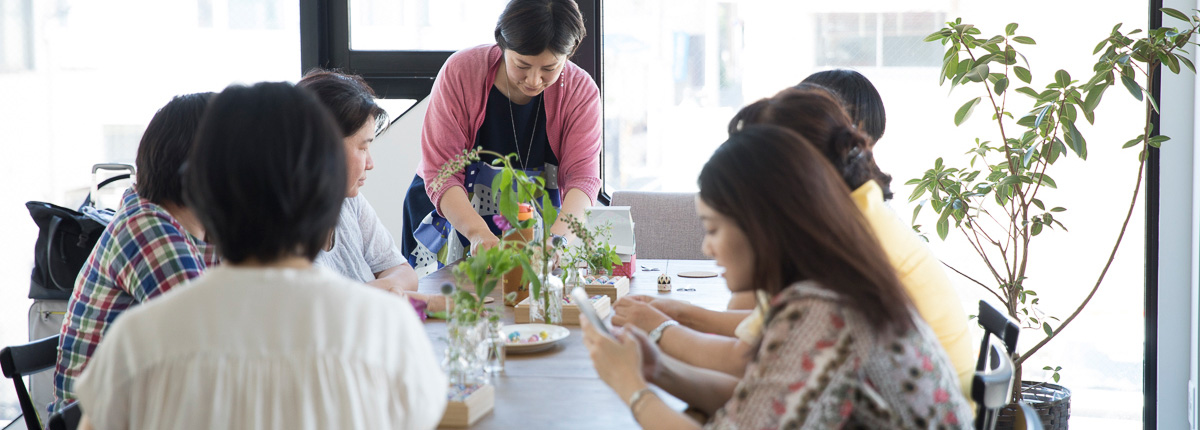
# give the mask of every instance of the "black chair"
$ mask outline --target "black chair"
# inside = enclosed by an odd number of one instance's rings
[[[73,402],[50,416],[47,428],[49,430],[75,430],[78,426],[82,415],[82,411],[77,402]]]
[[[985,364],[983,369],[977,369],[974,376],[971,389],[971,397],[976,402],[977,408],[975,428],[979,430],[991,430],[995,428],[1000,410],[1009,404],[1011,400],[1014,375],[1014,368],[1011,356],[1006,351],[1002,342],[992,334],[985,334],[986,349],[981,355],[981,362]]]
[[[59,336],[55,335],[26,344],[6,347],[0,350],[0,369],[5,377],[11,379],[14,383],[18,399],[28,429],[43,429],[39,416],[39,410],[33,403],[22,378],[53,367],[57,359],[57,348]]]
[[[1018,325],[1001,312],[986,302],[981,300],[979,304],[978,322],[985,331],[982,341],[975,374],[972,382],[971,395],[977,406],[975,427],[979,430],[990,430],[995,428],[999,412],[1010,402],[1014,380],[1014,365],[1011,358],[1016,346],[1020,329]],[[1043,425],[1035,410],[1025,402],[1018,401],[1017,429],[1023,427],[1032,430],[1043,430]]]
[[[974,379],[972,383],[972,398],[976,403],[978,409],[976,415],[976,429],[989,430],[995,427],[998,411],[1009,403],[1014,375],[1014,370],[1011,356],[1016,347],[1020,330],[1018,325],[1001,312],[982,299],[979,304],[978,322],[985,332],[981,344]]]

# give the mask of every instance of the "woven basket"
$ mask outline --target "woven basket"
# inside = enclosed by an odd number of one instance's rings
[[[1066,388],[1057,384],[1022,381],[1022,398],[1024,402],[1032,406],[1039,416],[1045,429],[1068,429],[1068,424],[1070,413],[1070,406],[1071,392]],[[1001,410],[997,420],[996,430],[1014,430],[1014,422],[1018,413],[1015,405],[1010,405]]]

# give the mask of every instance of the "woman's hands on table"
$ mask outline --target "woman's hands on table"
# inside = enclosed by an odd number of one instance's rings
[[[637,295],[630,295],[617,300],[614,306],[614,315],[612,321],[614,326],[635,326],[646,332],[653,330],[664,322],[673,318],[652,304],[657,300],[649,296]]]

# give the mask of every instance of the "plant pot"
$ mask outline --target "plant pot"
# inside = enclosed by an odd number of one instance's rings
[[[503,281],[503,294],[505,306],[514,306],[529,296],[528,286],[521,282],[523,271],[522,267],[517,267],[505,274]],[[510,245],[519,249],[524,249],[528,241],[532,240],[534,232],[532,228],[527,229],[512,229],[505,233],[503,239],[507,241],[512,241]],[[510,293],[515,293],[515,298],[509,301]]]
[[[1060,385],[1049,383],[1042,383],[1030,381],[1022,381],[1021,387],[1023,401],[1031,406],[1037,413],[1042,422],[1045,429],[1068,429],[1071,394],[1070,390]],[[1016,428],[1014,424],[1017,414],[1017,408],[1014,404],[1001,409],[997,421],[996,430],[1008,430]]]

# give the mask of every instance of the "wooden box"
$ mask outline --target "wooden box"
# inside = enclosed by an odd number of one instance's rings
[[[624,276],[615,276],[612,283],[589,283],[584,285],[584,289],[589,296],[600,295],[605,295],[609,297],[611,303],[615,303],[616,300],[629,294],[630,288],[630,281],[628,277]]]
[[[441,427],[448,427],[463,428],[471,426],[484,415],[492,411],[494,407],[495,394],[494,387],[488,384],[464,387],[456,386],[451,386],[448,393],[448,402],[443,417],[437,426]]]
[[[596,311],[598,316],[602,319],[608,316],[612,310],[611,301],[607,295],[599,294],[594,295],[589,292],[589,300]],[[540,323],[543,321],[530,321],[529,311],[531,296],[522,301],[516,305],[514,315],[515,323]],[[563,308],[563,325],[579,325],[581,319],[579,308],[573,303],[564,303]]]

